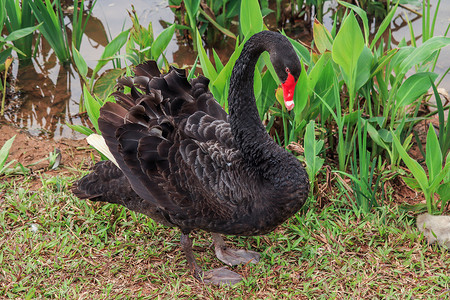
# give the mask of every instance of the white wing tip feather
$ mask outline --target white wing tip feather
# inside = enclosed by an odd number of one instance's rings
[[[90,134],[86,139],[89,144],[105,156],[111,161],[118,167],[119,167],[117,162],[112,154],[109,149],[104,139],[101,135],[97,134]]]

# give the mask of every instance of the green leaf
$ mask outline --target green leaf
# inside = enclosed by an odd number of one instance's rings
[[[102,73],[95,83],[93,90],[94,94],[98,96],[101,99],[106,99],[114,90],[114,88],[117,82],[117,79],[125,74],[125,70],[123,69],[112,69],[106,71]]]
[[[53,6],[50,0],[46,0],[44,1],[30,1],[29,4],[37,21],[43,25],[39,29],[39,30],[48,42],[60,61],[65,62],[70,61],[70,54],[67,34],[63,21],[62,10],[60,5]]]
[[[450,45],[450,38],[441,36],[437,36],[428,40],[424,43],[418,47],[413,50],[411,54],[402,61],[398,75],[405,74],[413,65],[419,64],[423,62],[435,51],[440,49],[445,46]]]
[[[364,47],[364,40],[360,29],[355,17],[352,11],[345,20],[334,41],[332,51],[332,57],[335,62],[342,67],[349,76],[356,68],[359,57]]]
[[[13,48],[9,48],[0,52],[0,65],[5,63],[6,59],[12,55],[12,52]],[[3,68],[4,70],[4,67]]]
[[[441,201],[446,202],[450,200],[450,182],[448,182],[443,184],[438,187],[437,192],[439,194],[440,198]]]
[[[314,42],[316,46],[320,53],[324,53],[326,51],[330,51],[332,50],[332,46],[333,40],[331,35],[324,25],[320,23],[316,18],[314,21],[313,30],[313,32]]]
[[[307,48],[295,40],[291,39],[292,38],[287,37],[293,46],[295,51],[300,58],[300,60],[302,60],[304,61],[306,65],[310,66],[311,64],[311,56]],[[284,32],[282,34],[286,36]]]
[[[100,115],[100,111],[101,105],[90,93],[86,86],[84,86],[83,89],[83,97],[86,108],[89,118],[91,122],[94,126],[97,132],[100,132],[98,125],[98,120]]]
[[[301,118],[301,114],[306,106],[307,105],[309,93],[308,92],[309,88],[308,87],[308,78],[303,62],[301,64],[301,72],[296,85],[294,93],[294,109],[293,109],[295,116],[294,118],[295,122],[296,126],[297,125],[302,121]]]
[[[110,42],[108,44],[105,48],[103,52],[99,61],[94,69],[91,81],[93,81],[96,75],[101,68],[105,65],[106,65],[109,60],[116,55],[125,44],[127,40],[129,33],[130,29],[122,32]]]
[[[184,4],[186,8],[190,22],[191,29],[196,27],[196,16],[198,12],[200,3],[200,0],[184,0]]]
[[[367,46],[364,46],[363,50],[358,60],[356,74],[355,89],[358,90],[370,79],[370,72],[372,64],[373,58],[372,54],[370,50]]]
[[[9,34],[5,39],[6,42],[11,41],[15,41],[32,33],[39,28],[42,24],[43,23],[41,23],[37,25],[32,27],[29,27],[17,30]]]
[[[438,139],[432,124],[430,124],[429,129],[427,134],[426,151],[426,164],[428,168],[430,182],[434,180],[434,178],[438,175],[442,168],[442,155]]]
[[[376,128],[372,126],[368,121],[367,123],[367,130],[372,140],[378,145],[385,149],[388,149],[387,145],[385,143],[381,137],[379,133],[376,129]]]
[[[396,97],[396,108],[403,106],[403,107],[409,105],[416,100],[425,93],[426,93],[431,86],[430,77],[434,81],[438,75],[434,73],[430,72],[422,72],[414,74],[405,80],[405,81],[400,87],[397,92]]]
[[[217,74],[214,81],[213,79],[212,85],[210,82],[210,88],[215,98],[221,105],[225,106],[227,99],[229,85],[229,81],[231,76],[232,70],[236,61],[239,57],[245,43],[238,45],[238,42],[236,42],[236,48],[223,69],[218,75]],[[200,57],[200,52],[199,55]]]
[[[325,71],[323,71],[329,63],[331,58],[331,53],[324,53],[315,64],[314,66],[310,67],[308,77],[308,84],[307,86],[309,90],[309,93],[312,94],[318,82],[320,83],[320,78],[321,80],[324,72]],[[328,83],[327,86],[329,86]]]
[[[266,71],[262,77],[262,86],[261,93],[259,101],[256,102],[259,114],[261,119],[262,119],[265,113],[266,113],[270,106],[272,106],[275,102],[275,91],[277,87],[277,84],[270,72]]]
[[[94,133],[90,128],[80,125],[74,125],[66,123],[67,126],[73,130],[81,133],[87,136],[92,135],[90,134]]]
[[[313,120],[311,120],[306,127],[304,142],[305,151],[304,151],[306,163],[310,181],[313,181],[313,179],[322,166],[324,161],[325,160],[317,156],[320,152],[323,145],[323,141],[316,142],[315,137],[314,126],[315,124]]]
[[[450,163],[448,160],[446,164],[435,177],[433,181],[429,184],[429,189],[433,191],[437,188],[448,175],[450,171]]]
[[[333,44],[332,55],[333,60],[343,69],[343,76],[349,91],[349,111],[353,111],[353,103],[356,90],[355,89],[356,69],[359,58],[364,48],[364,39],[361,30],[352,11],[345,20],[335,39]]]
[[[246,39],[259,32],[263,30],[263,21],[261,11],[258,0],[247,0],[245,1],[241,1],[240,18],[240,27],[242,32]]]
[[[6,17],[5,0],[0,0],[0,23],[3,30],[4,21]]]
[[[220,31],[224,34],[236,40],[237,38],[234,33],[227,29],[222,26],[218,23],[210,16],[200,8],[199,11],[203,17],[204,17]],[[223,16],[224,16],[224,14],[220,15]],[[218,17],[217,19],[219,19]]]
[[[361,18],[363,22],[364,33],[365,39],[366,44],[368,45],[369,39],[369,31],[368,20],[367,15],[365,11],[359,7],[349,3],[342,1],[340,1],[338,0],[338,3],[346,7],[350,8],[358,14]]]
[[[254,86],[253,86],[255,98],[256,99],[260,98],[262,87],[262,81],[261,74],[258,69],[259,68],[255,68],[254,75]]]
[[[151,47],[151,54],[153,59],[156,61],[159,57],[167,47],[171,40],[174,34],[175,30],[175,24],[174,24],[162,31],[154,41]]]
[[[426,191],[429,186],[429,184],[427,176],[424,170],[417,161],[414,160],[408,155],[395,134],[392,134],[394,144],[400,156],[419,184],[422,190],[422,191]]]
[[[411,189],[421,191],[421,188],[419,184],[415,178],[403,177],[402,178],[404,181]]]
[[[206,53],[205,49],[204,49],[200,34],[197,31],[197,45],[198,55],[200,59],[200,63],[202,68],[202,70],[205,76],[212,81],[214,81],[217,77],[217,73],[207,54]]]
[[[224,67],[224,66],[221,61],[216,51],[215,50],[214,48],[213,50],[213,55],[216,68],[216,69],[219,74],[221,71]]]
[[[87,71],[88,73],[88,67],[86,62],[74,45],[72,43],[72,48],[73,58],[75,65],[79,73],[86,82]]]
[[[383,20],[377,31],[377,32],[370,45],[370,49],[372,50],[376,44],[376,43],[390,25],[392,19],[395,14],[397,8],[400,1],[401,0],[398,0],[396,4],[393,8],[391,8],[388,14]]]
[[[0,150],[0,169],[4,169],[3,168],[9,155],[10,148],[11,148],[13,143],[16,136],[13,136],[13,137],[6,141]]]

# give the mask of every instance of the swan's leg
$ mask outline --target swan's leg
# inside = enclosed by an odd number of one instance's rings
[[[252,251],[238,249],[234,249],[227,247],[221,235],[216,233],[212,233],[213,238],[215,247],[215,251],[217,258],[226,264],[232,266],[240,264],[245,264],[250,262],[255,264],[259,262],[260,258],[260,254],[256,252]]]
[[[224,267],[204,272],[202,270],[198,265],[195,259],[192,248],[192,241],[187,234],[181,234],[181,239],[180,243],[185,254],[189,267],[192,271],[193,275],[197,280],[210,284],[222,285],[223,284],[235,284],[241,281],[242,277],[238,274],[229,270]]]

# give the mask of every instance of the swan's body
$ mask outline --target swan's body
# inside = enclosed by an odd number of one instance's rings
[[[193,230],[200,229],[213,233],[217,256],[223,261],[231,265],[260,259],[256,252],[227,249],[218,233],[236,235],[257,235],[269,232],[299,210],[304,203],[309,191],[308,177],[300,162],[292,155],[276,144],[267,133],[259,118],[253,93],[253,75],[257,59],[263,51],[270,51],[272,62],[278,75],[290,94],[290,102],[300,71],[300,63],[292,47],[285,37],[277,33],[265,31],[255,35],[246,43],[232,73],[229,97],[230,117],[213,98],[208,89],[209,80],[202,76],[187,82],[183,71],[173,68],[168,74],[162,75],[153,61],[136,66],[134,78],[123,79],[118,82],[131,88],[131,95],[115,93],[117,103],[107,103],[101,110],[99,126],[108,147],[117,162],[118,168],[112,162],[100,162],[94,168],[94,172],[82,178],[74,188],[74,192],[78,197],[121,204],[132,210],[145,214],[166,225],[179,227],[182,232],[181,244],[196,278],[204,276],[194,259],[188,234]],[[210,271],[205,276],[215,283],[236,282],[241,279],[236,273],[220,269]]]

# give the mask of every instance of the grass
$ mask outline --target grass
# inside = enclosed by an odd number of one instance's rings
[[[196,282],[189,273],[184,256],[178,243],[180,231],[158,225],[148,218],[115,205],[82,201],[74,197],[68,189],[72,181],[80,176],[79,171],[72,169],[73,177],[41,175],[42,187],[37,189],[30,177],[9,179],[0,183],[0,223],[1,238],[0,243],[0,298],[11,299],[59,298],[70,299],[185,299],[275,299],[368,299],[450,298],[450,257],[447,251],[435,246],[428,246],[426,241],[415,228],[414,219],[399,210],[396,205],[386,206],[364,217],[358,217],[343,198],[332,199],[324,209],[314,208],[303,214],[298,214],[269,235],[258,237],[230,237],[229,243],[237,247],[251,249],[262,253],[262,261],[257,265],[238,266],[232,269],[246,277],[243,282],[235,286],[207,286]],[[210,235],[199,231],[195,236],[194,249],[200,264],[206,269],[223,266],[214,256]]]

